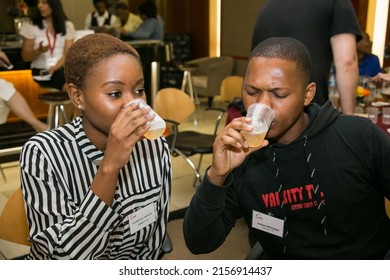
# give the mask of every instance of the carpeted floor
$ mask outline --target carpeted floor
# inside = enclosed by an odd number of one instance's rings
[[[237,221],[235,226],[232,230],[224,243],[218,249],[211,253],[199,255],[193,255],[187,248],[185,244],[182,229],[183,219],[176,219],[168,222],[168,233],[172,242],[173,250],[171,253],[165,255],[162,259],[165,260],[244,260],[250,249],[250,246],[248,240],[248,231],[247,226],[243,220],[241,219]]]

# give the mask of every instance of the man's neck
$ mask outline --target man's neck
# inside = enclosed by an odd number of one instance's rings
[[[299,137],[309,124],[310,118],[309,114],[305,112],[303,112],[301,117],[299,119],[289,131],[278,139],[273,139],[275,140],[279,143],[284,145],[288,145]]]

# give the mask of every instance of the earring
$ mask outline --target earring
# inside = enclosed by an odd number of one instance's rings
[[[78,109],[82,109],[82,106],[80,105],[77,106]]]

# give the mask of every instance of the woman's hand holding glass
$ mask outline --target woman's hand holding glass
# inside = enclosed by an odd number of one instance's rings
[[[149,113],[151,109],[150,107],[146,108],[140,108],[140,103],[133,103],[131,104],[126,104],[119,113],[112,125],[108,136],[106,149],[105,150],[105,156],[104,161],[110,161],[113,167],[118,170],[122,168],[128,161],[136,143],[143,138],[145,133],[149,130],[151,123],[155,116],[151,116]]]

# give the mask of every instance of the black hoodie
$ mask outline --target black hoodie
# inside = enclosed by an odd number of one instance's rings
[[[309,125],[297,139],[288,145],[270,142],[269,146],[250,155],[241,166],[234,170],[225,183],[224,188],[211,185],[206,176],[192,200],[184,222],[184,234],[188,248],[194,253],[206,253],[214,250],[222,244],[238,217],[244,217],[254,237],[260,242],[268,256],[273,259],[383,259],[390,246],[390,221],[385,212],[384,197],[390,198],[390,137],[368,119],[340,114],[328,102],[322,108],[315,104],[309,105],[306,109],[310,117]],[[254,211],[270,215],[285,221],[283,237],[276,236],[252,227],[252,220]]]

